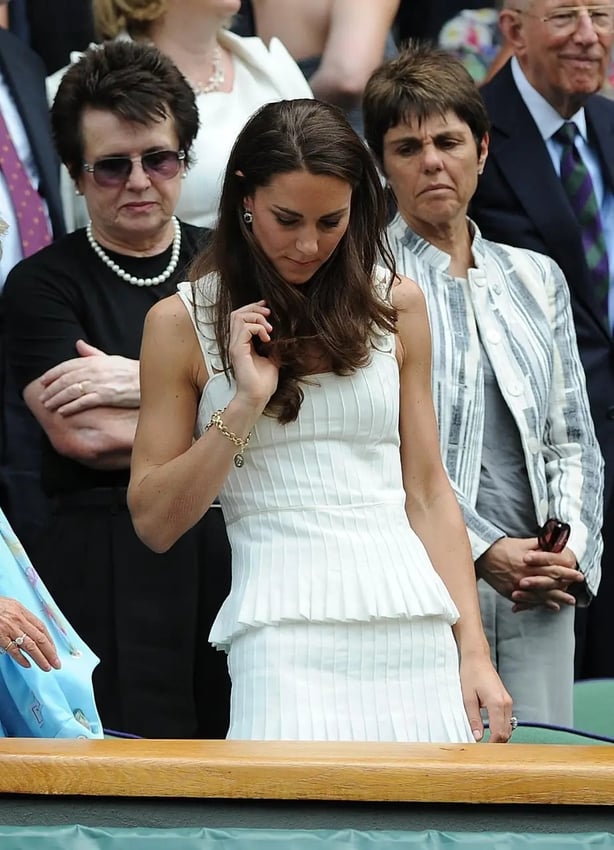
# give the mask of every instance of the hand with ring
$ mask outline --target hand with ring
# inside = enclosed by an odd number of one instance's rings
[[[26,668],[31,666],[30,660],[45,671],[49,671],[53,668],[57,669],[61,666],[54,643],[46,627],[42,622],[15,599],[0,597],[0,656],[8,655],[13,661]]]
[[[138,408],[140,403],[139,361],[124,357],[107,354],[82,340],[78,340],[76,346],[78,357],[64,361],[51,368],[40,377],[42,388],[40,399],[46,410],[68,416],[98,407]]]

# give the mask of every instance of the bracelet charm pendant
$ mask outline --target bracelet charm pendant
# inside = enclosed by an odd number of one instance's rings
[[[244,439],[238,436],[226,427],[222,419],[225,408],[213,412],[209,422],[205,427],[206,432],[212,427],[216,428],[231,442],[240,449],[233,455],[233,461],[236,468],[240,468],[244,465],[245,461],[243,453],[249,442],[251,435],[251,430]]]

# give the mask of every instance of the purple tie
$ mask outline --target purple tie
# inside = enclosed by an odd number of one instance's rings
[[[32,185],[14,146],[3,116],[0,109],[0,168],[5,178],[18,224],[19,233],[24,257],[28,257],[51,242],[51,235],[41,196]]]
[[[604,318],[608,319],[608,298],[610,282],[609,264],[607,250],[600,212],[590,174],[578,151],[575,140],[578,131],[574,122],[565,122],[552,137],[562,145],[562,153],[560,171],[560,178],[580,227],[581,235],[587,263],[590,273],[596,298]]]

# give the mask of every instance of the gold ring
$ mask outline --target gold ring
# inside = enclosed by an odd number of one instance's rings
[[[6,654],[15,643],[15,642],[12,638],[3,649],[0,649],[0,654]]]

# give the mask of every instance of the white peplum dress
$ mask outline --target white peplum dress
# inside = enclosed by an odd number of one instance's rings
[[[370,363],[348,377],[322,372],[303,384],[304,398],[297,421],[284,425],[264,414],[256,423],[240,469],[233,466],[219,495],[232,549],[232,588],[211,629],[210,642],[227,652],[232,684],[229,738],[267,740],[340,740],[473,742],[461,695],[457,651],[451,628],[458,617],[457,609],[406,517],[399,448],[399,374],[393,334],[375,336]],[[201,435],[213,412],[225,407],[235,395],[234,379],[223,373],[213,327],[215,278],[210,276],[197,284],[197,320],[195,326],[209,376],[198,410],[197,435]],[[191,286],[179,284],[180,296],[194,322]]]

